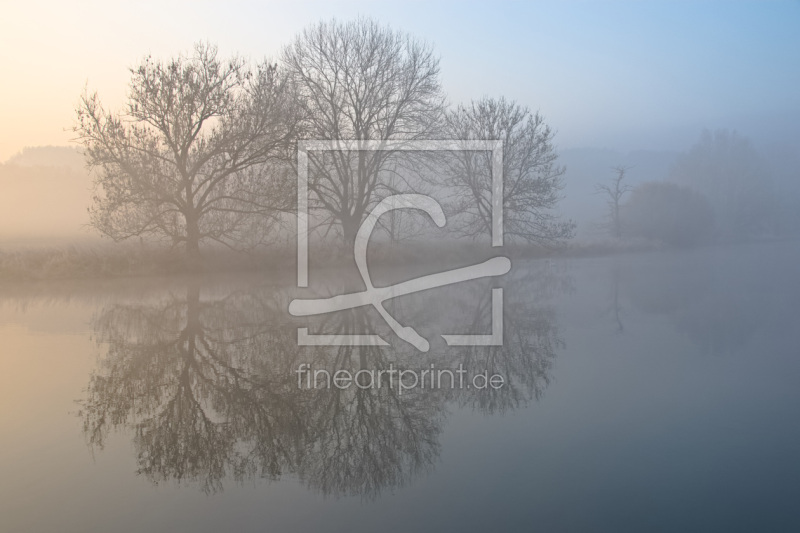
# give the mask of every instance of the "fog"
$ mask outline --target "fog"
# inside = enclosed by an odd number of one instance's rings
[[[385,530],[426,529],[432,517],[465,530],[534,521],[551,530],[688,529],[794,528],[798,429],[792,422],[798,387],[795,266],[800,252],[796,244],[774,243],[557,261],[518,261],[506,281],[506,344],[501,347],[447,347],[437,333],[487,329],[488,283],[453,286],[431,298],[423,292],[391,303],[392,314],[433,341],[426,356],[394,337],[376,312],[331,314],[310,321],[289,316],[284,309],[295,291],[293,276],[242,275],[26,285],[7,290],[0,296],[0,333],[4,342],[0,415],[5,433],[0,456],[10,497],[0,501],[5,523],[13,529],[99,529],[168,531],[186,522],[199,531],[217,531],[228,523],[253,532],[267,525],[308,530],[340,527],[372,532],[387,514],[405,517],[380,526]],[[404,369],[489,369],[506,377],[508,386],[494,392],[445,388],[426,390],[298,388],[296,371],[303,362],[317,370]],[[297,326],[315,332],[377,332],[393,346],[296,346]],[[313,271],[316,292],[337,294],[354,272]],[[491,504],[502,516],[487,518],[478,507]],[[391,272],[381,269],[375,283],[391,283]],[[583,513],[562,513],[564,507],[579,508]]]
[[[91,204],[92,182],[85,160],[76,146],[51,147],[29,147],[0,164],[0,181],[4,192],[0,197],[0,242],[10,249],[31,246],[98,245],[104,242],[90,226],[87,210]],[[689,151],[700,137],[702,130],[693,137],[684,139],[684,150],[643,150],[623,151],[597,147],[561,148],[558,153],[558,164],[565,166],[564,187],[557,209],[560,215],[577,223],[576,239],[580,242],[604,241],[607,236],[602,226],[607,207],[603,198],[596,193],[595,186],[613,177],[613,167],[621,165],[630,168],[626,179],[632,187],[651,181],[670,181],[673,169],[681,155]],[[789,137],[780,141],[764,142],[757,138],[751,138],[752,144],[760,159],[760,178],[768,181],[775,197],[779,198],[788,219],[779,235],[795,234],[800,225],[794,213],[800,212],[800,157],[795,149],[795,141]],[[747,132],[736,132],[745,136]]]
[[[22,5],[0,9],[0,476],[2,531],[470,531],[705,532],[800,531],[798,388],[800,212],[800,6],[796,3],[333,2],[197,4],[167,1],[108,6]]]
[[[91,180],[80,152],[75,147],[29,147],[0,164],[0,242],[9,245],[58,245],[97,237],[85,227],[89,221],[87,210],[91,201]]]

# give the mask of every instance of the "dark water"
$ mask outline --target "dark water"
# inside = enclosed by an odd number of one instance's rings
[[[312,320],[292,318],[285,310],[297,291],[290,282],[254,276],[217,279],[147,280],[81,285],[48,284],[9,289],[0,297],[0,531],[800,531],[800,317],[799,244],[782,243],[574,260],[518,261],[502,283],[484,280],[399,298],[386,307],[393,315],[431,341],[431,350],[424,354],[391,334],[377,312],[341,312]],[[463,368],[467,376],[501,374],[505,385],[500,389],[444,388],[298,388],[298,364],[326,370]],[[447,347],[439,334],[491,332],[491,287],[504,287],[504,346],[500,347]],[[328,334],[379,332],[391,347],[297,347],[297,327]],[[328,272],[322,292],[337,294],[342,277]],[[386,278],[404,278],[400,271],[383,273]]]

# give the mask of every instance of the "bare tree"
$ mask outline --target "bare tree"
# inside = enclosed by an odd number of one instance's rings
[[[572,222],[562,221],[552,211],[558,203],[563,186],[562,179],[565,169],[556,165],[558,155],[553,144],[554,133],[539,113],[531,113],[529,109],[506,99],[483,98],[449,112],[447,122],[450,136],[460,140],[503,140],[503,177],[504,235],[511,238],[546,245],[555,244],[571,237],[575,227]],[[453,193],[455,209],[461,221],[460,228],[464,234],[474,237],[491,234],[492,177],[491,173],[492,163],[489,151],[461,151],[455,153],[446,171],[445,183]]]
[[[322,22],[306,29],[283,52],[282,60],[300,91],[300,100],[305,112],[305,129],[310,139],[372,141],[429,138],[439,122],[444,102],[439,81],[439,63],[429,46],[369,19],[360,19],[352,22]],[[379,198],[382,188],[389,192],[389,163],[397,155],[388,151],[367,151],[344,145],[342,150],[309,154],[309,178],[310,206],[324,214],[325,222],[340,229],[346,242],[352,243],[362,220]]]
[[[604,195],[607,199],[608,213],[608,221],[606,226],[614,238],[621,238],[622,234],[622,227],[620,215],[621,202],[625,194],[631,191],[632,187],[628,184],[624,182],[625,176],[630,167],[621,166],[611,167],[616,174],[609,184],[602,183],[595,186],[595,193]]]
[[[84,94],[77,109],[77,122],[73,129],[85,149],[89,166],[98,170],[94,203],[90,210],[92,226],[116,241],[135,236],[154,236],[184,246],[190,259],[198,260],[200,242],[214,241],[236,249],[260,242],[278,213],[291,209],[291,184],[286,163],[299,123],[291,87],[274,64],[263,62],[252,68],[239,58],[220,60],[216,46],[198,43],[190,56],[181,55],[163,63],[148,57],[132,71],[128,100],[123,112],[115,113],[104,111],[96,94]]]

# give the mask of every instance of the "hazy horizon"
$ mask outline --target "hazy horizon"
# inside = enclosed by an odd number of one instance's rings
[[[632,1],[456,2],[338,0],[305,2],[32,2],[0,8],[0,470],[0,531],[309,531],[469,533],[475,531],[708,532],[800,531],[800,425],[793,422],[800,395],[797,263],[800,255],[800,2]]]

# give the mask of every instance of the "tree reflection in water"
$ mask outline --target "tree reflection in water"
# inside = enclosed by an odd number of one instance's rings
[[[132,432],[139,473],[156,482],[198,483],[207,493],[222,490],[224,480],[275,479],[287,474],[297,475],[307,487],[327,495],[375,497],[384,490],[402,486],[418,473],[431,469],[439,455],[439,438],[449,407],[466,407],[487,413],[503,412],[539,398],[549,382],[556,351],[561,345],[553,311],[546,303],[548,295],[564,278],[550,279],[539,271],[511,278],[515,290],[505,290],[505,341],[503,347],[447,347],[441,342],[425,355],[392,336],[377,314],[361,310],[324,315],[314,330],[329,333],[379,332],[393,347],[365,346],[297,347],[297,323],[287,314],[288,292],[266,287],[233,292],[218,298],[195,284],[156,303],[116,304],[104,308],[94,320],[95,337],[106,353],[90,380],[80,413],[90,447],[102,450],[110,431],[123,430]],[[469,376],[485,371],[504,375],[506,385],[500,389],[419,388],[399,391],[397,387],[299,388],[297,369],[302,362],[327,372],[389,369],[458,368],[461,364]],[[446,313],[430,300],[447,301],[422,295],[393,303],[393,313],[404,309],[424,325],[418,329],[431,340],[442,316],[478,332],[491,314],[491,289],[476,283],[470,290],[451,291]]]

